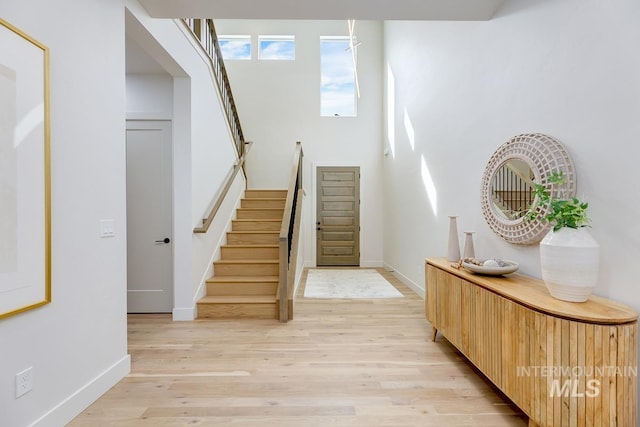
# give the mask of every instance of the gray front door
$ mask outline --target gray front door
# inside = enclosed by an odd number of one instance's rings
[[[360,194],[359,182],[360,176],[359,167],[317,167],[317,212],[316,216],[317,258],[316,262],[317,266],[360,266],[359,236],[360,227],[359,220]]]

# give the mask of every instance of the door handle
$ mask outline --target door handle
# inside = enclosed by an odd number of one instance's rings
[[[317,227],[318,232],[319,231],[324,229],[321,227]]]
[[[156,240],[155,243],[162,243],[166,244],[170,243],[171,239],[167,237],[162,240]]]

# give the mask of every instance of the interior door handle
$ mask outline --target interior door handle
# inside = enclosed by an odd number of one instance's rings
[[[170,243],[171,239],[167,237],[162,240],[156,240],[155,243],[162,243],[166,244]]]
[[[317,227],[318,232],[319,231],[324,229],[321,227]]]

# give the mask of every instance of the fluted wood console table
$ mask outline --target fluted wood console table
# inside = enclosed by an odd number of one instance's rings
[[[428,259],[425,266],[426,286],[426,316],[434,329],[434,341],[438,331],[457,348],[528,416],[530,426],[638,426],[637,403],[637,313],[630,307],[596,296],[583,303],[564,302],[551,297],[542,281],[518,274],[495,277],[477,275],[453,267],[444,259]]]

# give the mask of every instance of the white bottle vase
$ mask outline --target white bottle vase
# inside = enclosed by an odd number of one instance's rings
[[[449,216],[450,220],[449,229],[449,236],[447,256],[447,260],[450,262],[456,262],[460,261],[460,249],[458,237],[457,222],[457,216]]]
[[[540,244],[540,256],[542,272],[542,277],[551,295],[557,299],[574,302],[582,302],[587,300],[597,283],[599,270],[599,246],[584,226],[577,229],[564,227],[556,231],[551,230],[543,239]]]
[[[466,231],[465,233],[464,231],[465,237],[465,241],[463,253],[463,258],[475,258],[475,251],[474,247],[473,236],[474,232],[472,231]]]

